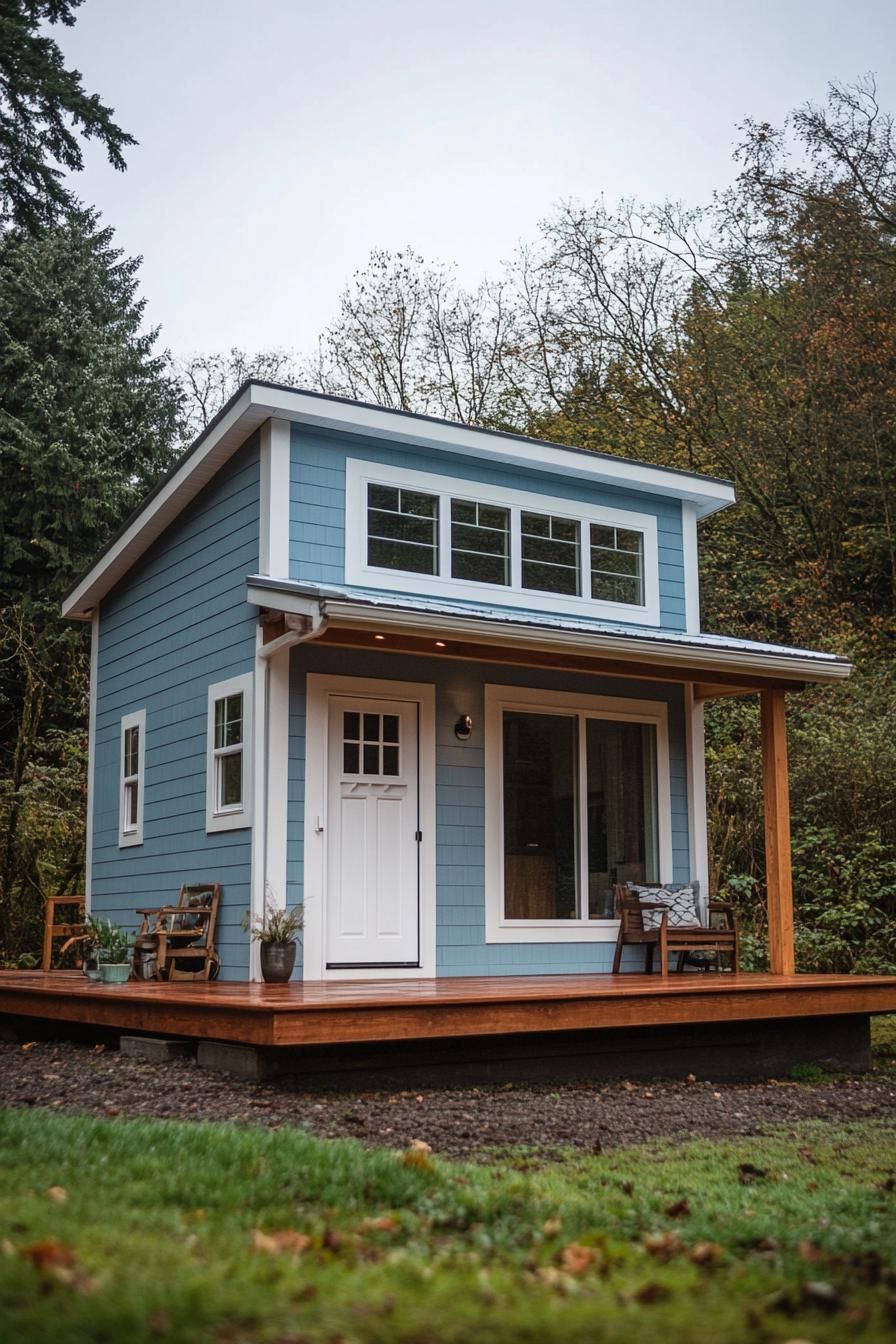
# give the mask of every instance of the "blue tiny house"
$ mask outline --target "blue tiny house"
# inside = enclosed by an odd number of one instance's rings
[[[93,623],[87,896],[93,911],[133,927],[137,907],[170,903],[182,883],[221,882],[223,893],[217,940],[224,979],[259,978],[242,917],[271,902],[305,908],[305,935],[295,976],[309,981],[608,972],[616,944],[613,884],[695,881],[705,899],[708,878],[702,706],[711,695],[761,693],[763,709],[772,970],[793,970],[783,706],[787,689],[848,676],[850,664],[829,654],[753,643],[699,631],[698,520],[735,502],[726,481],[254,381],[240,390],[107,548],[64,604],[65,615]]]

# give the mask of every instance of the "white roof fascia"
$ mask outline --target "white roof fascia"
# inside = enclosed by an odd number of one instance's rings
[[[270,415],[261,405],[253,403],[251,386],[238,399],[205,439],[201,441],[131,521],[62,604],[62,615],[74,619],[89,619],[96,604],[127,572],[136,561],[176,518],[188,502],[193,499],[212,478],[217,471]]]
[[[841,681],[849,676],[853,667],[846,661],[802,650],[791,654],[700,646],[697,637],[688,642],[674,643],[658,638],[544,628],[509,621],[372,605],[325,597],[318,602],[326,623],[335,628],[366,630],[393,629],[405,633],[430,634],[438,638],[472,638],[504,646],[610,658],[648,660],[666,666],[700,670],[710,679],[713,671],[755,673],[801,682]],[[308,615],[309,597],[269,586],[254,585],[249,581],[246,599],[256,606]]]
[[[269,414],[311,427],[470,456],[480,460],[554,473],[595,483],[692,500],[700,518],[735,502],[734,486],[727,482],[629,460],[531,440],[511,434],[504,435],[452,422],[444,422],[382,408],[321,397],[298,391],[265,387],[251,388],[268,402]]]
[[[74,619],[89,619],[95,606],[209,481],[234,452],[269,418],[276,417],[309,427],[454,453],[483,461],[558,474],[568,478],[692,501],[700,518],[734,503],[734,487],[726,482],[604,455],[551,445],[456,424],[297,391],[250,383],[216,423],[196,442],[170,477],[147,501],[62,604],[62,615]]]

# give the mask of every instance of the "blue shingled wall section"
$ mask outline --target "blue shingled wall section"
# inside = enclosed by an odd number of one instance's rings
[[[657,517],[660,576],[660,626],[681,631],[686,627],[681,507],[677,500],[609,487],[597,487],[538,471],[495,467],[442,452],[404,449],[372,438],[352,438],[323,431],[311,432],[293,424],[291,446],[291,505],[290,578],[341,585],[344,581],[345,525],[345,459],[351,457],[395,465],[461,479],[493,484],[504,488],[529,490],[552,497],[652,514]]]
[[[224,977],[248,977],[248,945],[238,923],[249,904],[251,833],[248,829],[211,834],[205,832],[207,691],[210,684],[254,669],[256,612],[246,604],[245,578],[258,568],[259,453],[256,435],[234,457],[101,605],[98,661],[92,903],[94,912],[134,928],[136,907],[174,902],[181,883],[217,880],[223,884],[222,910],[217,939]],[[127,712],[146,709],[144,840],[141,846],[118,848],[120,720]]]
[[[437,973],[442,975],[575,973],[611,970],[613,943],[486,945],[485,940],[484,853],[484,757],[482,731],[485,683],[523,686],[666,701],[669,707],[670,762],[674,877],[681,882],[690,876],[684,717],[680,686],[579,676],[534,669],[319,648],[310,646],[292,650],[288,830],[288,905],[301,901],[304,808],[305,706],[306,673],[311,672],[433,683],[436,687],[437,895]],[[476,730],[469,743],[459,743],[453,733],[459,713],[472,713]]]

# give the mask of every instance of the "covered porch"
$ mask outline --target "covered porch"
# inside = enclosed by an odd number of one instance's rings
[[[462,666],[466,677],[486,683],[478,707],[485,748],[485,901],[493,912],[502,888],[507,915],[509,902],[506,854],[503,869],[493,861],[501,824],[496,818],[496,773],[487,771],[490,744],[493,764],[500,751],[500,699],[489,682],[512,681],[517,689],[531,684],[533,705],[549,703],[552,693],[565,714],[576,701],[575,693],[595,687],[605,708],[617,696],[680,697],[682,754],[686,771],[687,854],[675,853],[675,873],[697,883],[704,902],[709,895],[703,726],[704,706],[709,699],[757,695],[761,709],[761,772],[764,798],[769,956],[770,974],[793,977],[795,969],[785,697],[812,682],[834,682],[850,675],[849,663],[833,655],[688,632],[610,626],[532,613],[499,611],[255,577],[248,581],[248,599],[260,609],[259,661],[270,670],[271,694],[261,713],[280,722],[296,679],[338,660],[354,676],[395,676],[403,664],[434,682],[438,694],[442,675],[450,687]],[[606,943],[616,938],[611,908],[589,910],[587,860],[578,859],[579,923],[605,924],[601,936]],[[533,921],[530,941],[560,940],[585,930],[570,927],[549,930]],[[493,913],[486,917],[485,943],[512,941],[498,922]],[[669,796],[656,795],[658,836],[669,826]],[[270,817],[270,804],[283,785],[271,776],[266,797],[259,800],[260,814]],[[672,860],[659,856],[655,880],[672,881]],[[309,830],[306,792],[306,882],[316,837]],[[285,823],[274,821],[267,853],[277,854],[277,838]],[[566,703],[545,687],[569,686],[571,697]],[[577,847],[586,848],[580,830],[590,824],[582,811]],[[583,773],[576,787],[583,796],[589,789]],[[316,732],[309,700],[308,738]],[[525,942],[529,930],[516,928],[515,941]],[[622,869],[609,882],[628,880]],[[489,839],[489,813],[495,821]],[[647,718],[635,709],[629,717]]]

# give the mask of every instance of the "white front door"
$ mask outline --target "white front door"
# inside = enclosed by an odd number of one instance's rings
[[[326,841],[325,954],[327,970],[420,966],[420,870],[419,765],[418,760],[419,702],[333,695],[329,697]]]

